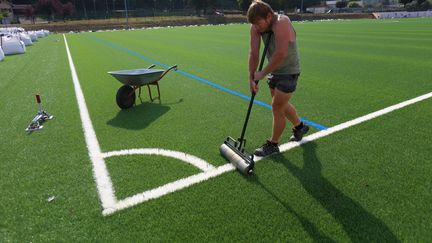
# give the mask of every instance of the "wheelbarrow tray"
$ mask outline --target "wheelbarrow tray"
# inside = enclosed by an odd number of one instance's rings
[[[155,69],[136,69],[132,70],[125,70],[113,71],[107,72],[110,74],[123,84],[133,86],[142,86],[153,82],[159,79],[165,70]]]

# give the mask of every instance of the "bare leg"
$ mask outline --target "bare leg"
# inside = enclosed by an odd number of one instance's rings
[[[280,91],[276,89],[270,89],[272,97],[273,124],[273,126],[271,142],[277,143],[279,140],[285,128],[286,124],[286,117],[294,125],[300,124],[300,120],[298,116],[294,107],[289,103],[292,93],[285,93]]]
[[[295,126],[296,126],[300,125],[301,121],[297,114],[295,107],[290,103],[288,103],[285,109],[285,113],[288,120]]]

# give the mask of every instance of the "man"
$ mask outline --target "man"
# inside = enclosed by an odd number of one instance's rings
[[[304,134],[308,132],[309,127],[300,120],[293,105],[288,102],[296,88],[298,78],[300,74],[300,69],[299,58],[296,41],[296,33],[289,18],[284,15],[277,15],[267,3],[259,0],[254,0],[247,11],[248,22],[251,23],[250,34],[249,73],[249,80],[251,92],[258,92],[258,86],[254,80],[260,80],[268,75],[268,82],[272,99],[272,110],[273,116],[272,137],[264,144],[259,148],[255,150],[254,154],[261,157],[279,153],[278,143],[281,136],[286,125],[286,118],[293,124],[291,141],[300,141]],[[267,36],[272,33],[267,53],[268,65],[261,71],[256,71],[259,59],[259,51],[261,39],[267,40]]]

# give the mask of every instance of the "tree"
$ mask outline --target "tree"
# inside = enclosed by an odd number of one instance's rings
[[[336,7],[339,8],[345,8],[347,6],[348,2],[344,1],[337,1],[336,3]]]
[[[399,4],[400,3],[404,5],[404,7],[405,9],[407,4],[412,2],[414,0],[399,0]]]
[[[70,2],[65,3],[67,4],[63,4],[63,19],[67,18],[65,17],[68,16],[72,16],[75,12],[75,6]]]
[[[206,9],[210,7],[210,8],[215,7],[215,2],[212,0],[189,0],[189,4],[194,7],[196,11],[198,16],[200,16],[200,11],[203,10],[204,10],[204,16],[206,13]]]
[[[237,0],[240,8],[245,14],[248,9],[251,3],[251,0]]]
[[[63,14],[63,7],[62,3],[58,0],[38,0],[38,1],[35,6],[36,12],[40,14],[44,14],[50,17],[51,20],[53,20],[55,15],[60,16],[64,15]]]
[[[432,0],[425,0],[424,2],[420,4],[419,9],[420,7],[420,10],[424,11],[428,10],[432,8]]]
[[[275,11],[280,10],[296,9],[300,9],[302,5],[302,1],[303,3],[303,10],[304,10],[308,7],[322,3],[321,2],[321,0],[288,0],[265,0]],[[251,3],[251,0],[237,0],[239,6],[242,11],[245,12],[247,11]]]
[[[349,7],[347,8],[357,8],[362,7],[356,2],[349,2],[347,6]]]
[[[6,22],[3,22],[3,19],[7,18],[9,16],[9,12],[5,11],[1,11],[3,12],[0,12],[0,22],[4,24],[6,24]]]
[[[272,9],[276,11],[277,10],[284,9],[288,7],[290,1],[291,2],[295,2],[293,1],[277,0],[265,0],[272,8]]]

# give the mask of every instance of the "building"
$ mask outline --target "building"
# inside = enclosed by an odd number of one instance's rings
[[[11,23],[14,16],[13,13],[13,7],[12,3],[9,2],[5,0],[0,0],[0,14],[7,13],[7,17],[2,19],[2,24],[9,24]]]
[[[311,13],[317,14],[322,13],[326,13],[329,9],[329,7],[325,5],[316,5],[314,6],[313,6],[306,8],[306,12]]]

